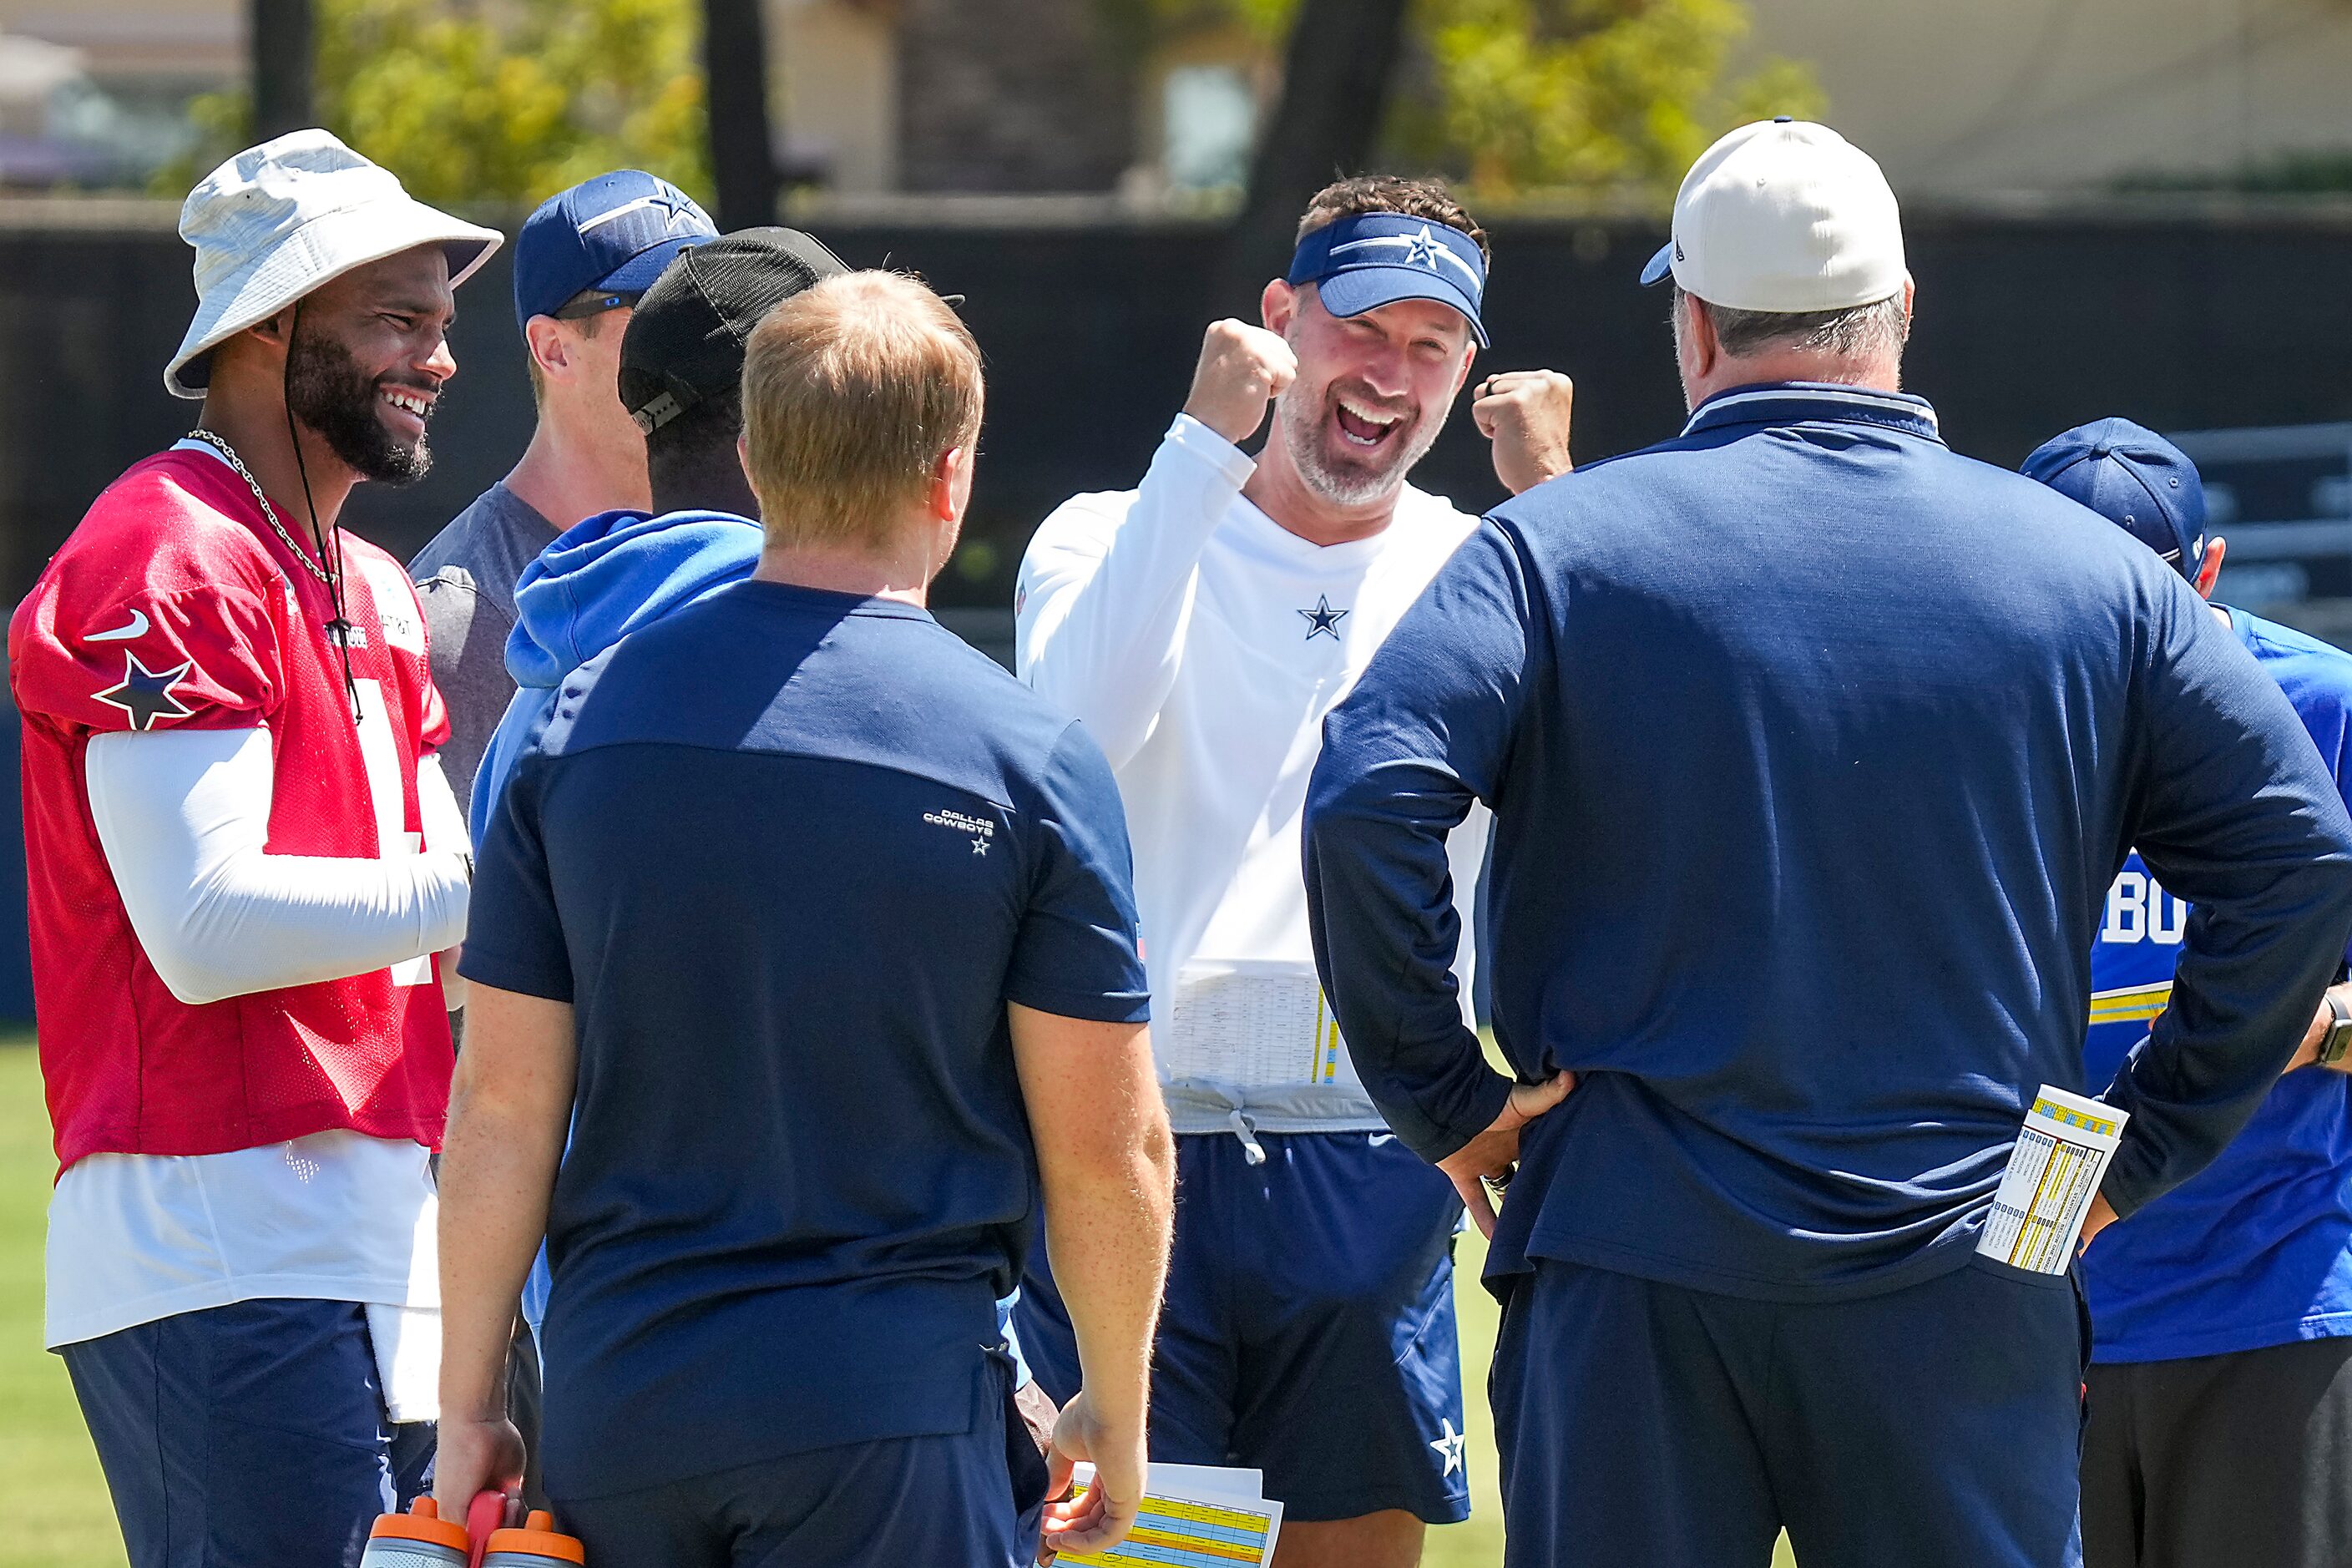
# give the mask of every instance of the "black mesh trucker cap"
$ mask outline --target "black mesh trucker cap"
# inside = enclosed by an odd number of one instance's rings
[[[760,321],[776,305],[824,279],[851,270],[824,245],[806,234],[779,226],[740,230],[681,251],[638,300],[623,342],[617,389],[624,406],[642,430],[650,433],[705,399],[739,385],[749,337]]]

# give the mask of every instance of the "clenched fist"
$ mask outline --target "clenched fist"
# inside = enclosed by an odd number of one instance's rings
[[[1268,404],[1296,380],[1297,358],[1282,338],[1272,332],[1231,318],[1213,322],[1207,331],[1183,412],[1236,445],[1248,438],[1264,423]]]
[[[1574,385],[1569,376],[1549,370],[1500,372],[1477,384],[1471,412],[1478,430],[1493,443],[1492,458],[1498,479],[1515,495],[1572,469],[1569,447]]]

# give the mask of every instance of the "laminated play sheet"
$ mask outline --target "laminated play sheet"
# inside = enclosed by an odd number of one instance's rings
[[[1145,1494],[1135,1527],[1118,1546],[1107,1552],[1059,1555],[1057,1563],[1097,1568],[1238,1568],[1245,1563],[1268,1568],[1277,1540],[1283,1504],[1263,1498],[1263,1471],[1153,1463],[1149,1467]],[[1092,1467],[1081,1465],[1075,1479],[1079,1491],[1091,1483]]]
[[[2084,1221],[2128,1115],[2102,1102],[2043,1084],[2027,1115],[1977,1248],[1979,1254],[2035,1273],[2064,1274],[2075,1255]]]

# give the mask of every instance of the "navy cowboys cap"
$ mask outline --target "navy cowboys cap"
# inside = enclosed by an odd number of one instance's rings
[[[634,296],[649,288],[683,247],[714,238],[718,231],[704,210],[676,185],[640,170],[621,170],[598,176],[551,196],[532,213],[517,236],[513,254],[515,303],[519,323],[537,315],[551,315],[577,296],[594,289]]]
[[[2127,419],[2113,417],[2078,426],[2053,438],[2029,456],[2020,471],[2085,506],[2130,532],[2193,583],[2203,560],[2206,505],[2201,479],[2192,461],[2168,440]]]
[[[1309,232],[1300,239],[1286,279],[1293,285],[1317,283],[1322,306],[1334,316],[1351,317],[1402,300],[1423,299],[1452,306],[1465,316],[1479,346],[1489,342],[1479,313],[1487,276],[1484,255],[1470,236],[1440,222],[1389,212],[1348,216]]]

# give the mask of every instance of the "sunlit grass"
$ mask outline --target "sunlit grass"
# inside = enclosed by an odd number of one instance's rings
[[[0,1042],[0,1568],[115,1568],[126,1562],[110,1500],[61,1361],[41,1349],[43,1241],[46,1209],[55,1169],[36,1055],[22,1038]]]

